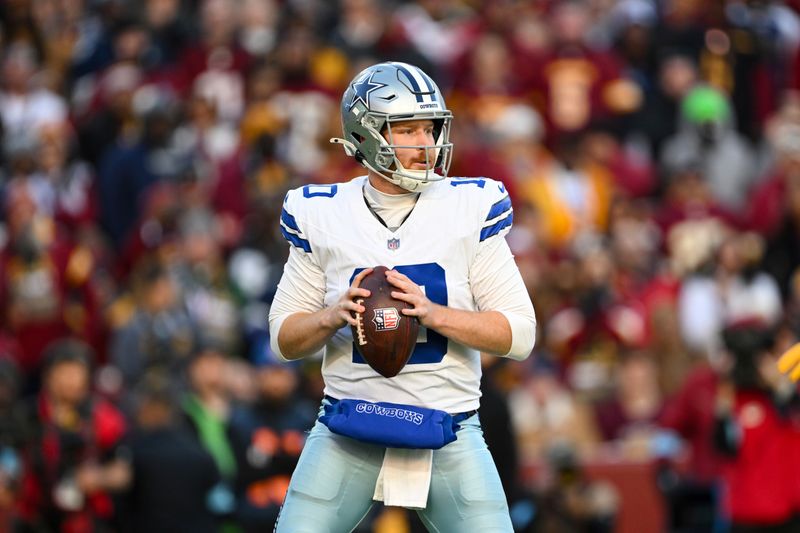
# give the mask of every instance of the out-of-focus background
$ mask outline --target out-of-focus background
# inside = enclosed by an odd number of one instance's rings
[[[339,99],[349,80],[364,66],[383,60],[409,61],[438,81],[455,116],[453,175],[503,179],[515,207],[515,225],[508,238],[537,310],[539,338],[532,357],[521,363],[486,357],[482,414],[486,436],[502,476],[517,532],[798,531],[792,519],[800,510],[800,427],[794,386],[775,372],[774,359],[800,336],[800,2],[759,0],[491,0],[4,0],[0,13],[0,532],[242,532],[270,530],[322,393],[318,359],[280,365],[270,351],[266,317],[288,250],[277,223],[283,196],[293,186],[346,180],[365,172],[327,139],[340,134]],[[416,518],[403,510],[375,508],[358,532],[399,533],[422,530]]]

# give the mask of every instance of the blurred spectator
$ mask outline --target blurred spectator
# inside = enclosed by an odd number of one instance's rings
[[[37,157],[38,172],[32,176],[31,183],[40,210],[52,216],[60,223],[64,224],[77,235],[85,231],[92,229],[97,217],[96,195],[94,173],[90,165],[76,157],[76,140],[70,130],[63,124],[42,127],[40,132]]]
[[[573,446],[567,443],[555,443],[546,450],[546,479],[537,492],[539,511],[531,528],[524,531],[551,533],[566,531],[588,531],[600,533],[610,533],[614,531],[619,505],[619,497],[615,489],[607,482],[589,480],[585,473],[578,454]]]
[[[174,134],[172,149],[190,159],[189,164],[194,167],[194,184],[204,204],[214,208],[219,215],[225,217],[229,221],[226,227],[234,224],[237,228],[225,231],[235,233],[236,237],[227,237],[225,240],[229,245],[238,240],[238,226],[245,213],[247,207],[245,198],[243,168],[240,162],[241,154],[241,144],[238,131],[231,125],[221,120],[215,102],[202,94],[195,94],[190,101],[187,109],[190,121],[186,124],[177,128]]]
[[[763,240],[755,234],[729,234],[720,244],[708,269],[687,277],[682,287],[679,302],[682,332],[687,345],[711,356],[720,345],[720,334],[723,328],[731,324],[748,320],[757,320],[771,327],[777,325],[783,311],[780,291],[774,279],[760,268],[764,247]]]
[[[429,69],[424,64],[418,65],[427,72],[445,73],[452,62],[473,44],[473,37],[478,24],[475,14],[467,5],[450,0],[440,1],[423,0],[419,2],[408,3],[397,9],[393,22],[401,28],[405,39],[435,68]]]
[[[78,132],[81,155],[96,168],[109,149],[119,142],[123,144],[131,142],[138,122],[134,107],[134,95],[142,82],[143,74],[137,66],[123,64],[117,64],[108,68],[99,79],[93,98],[96,103],[87,102],[84,112],[78,114]]]
[[[177,406],[177,391],[170,381],[161,377],[152,377],[143,381],[134,392],[134,428],[126,442],[132,474],[131,485],[125,493],[120,521],[122,533],[188,531],[203,533],[214,533],[220,531],[220,521],[209,505],[210,496],[221,478],[213,459],[185,424],[180,423]]]
[[[21,45],[10,49],[3,57],[3,82],[0,94],[0,115],[6,135],[16,135],[31,131],[35,134],[40,127],[49,124],[58,124],[67,119],[67,107],[62,97],[43,87],[37,87],[34,77],[38,66],[33,49]]]
[[[633,197],[642,197],[650,194],[655,190],[656,182],[654,168],[643,154],[638,153],[623,144],[622,140],[618,138],[618,129],[610,123],[595,122],[589,126],[583,139],[584,149],[589,164],[607,169],[613,177],[616,188],[620,193]]]
[[[642,347],[646,343],[647,329],[644,305],[631,294],[623,292],[624,287],[618,283],[616,266],[609,251],[598,242],[583,242],[583,249],[577,248],[574,261],[575,277],[569,294],[551,314],[551,318],[546,323],[546,346],[560,357],[566,368],[568,383],[577,391],[594,399],[605,396],[613,379],[614,367],[618,364],[620,352],[626,348]]]
[[[637,348],[647,347],[657,366],[657,373],[662,391],[672,392],[685,376],[685,351],[680,338],[676,308],[680,285],[680,281],[661,253],[661,235],[653,217],[653,208],[649,202],[638,199],[618,199],[612,207],[609,229],[609,246],[615,268],[613,286],[624,304],[615,314],[616,329],[620,331],[630,330],[628,343]]]
[[[2,24],[3,44],[9,46],[25,46],[34,51],[37,58],[41,58],[44,53],[45,46],[42,31],[32,13],[30,1],[19,1],[5,2],[0,8],[0,20]]]
[[[642,96],[639,87],[624,76],[619,59],[612,51],[600,49],[587,42],[588,31],[592,21],[589,3],[583,0],[568,0],[552,4],[548,20],[551,27],[553,40],[540,64],[536,64],[532,70],[536,102],[541,106],[548,128],[549,145],[557,145],[562,135],[578,132],[587,126],[595,119],[630,113],[640,107]]]
[[[315,421],[318,408],[314,401],[305,397],[299,387],[300,378],[297,367],[284,364],[272,359],[254,369],[258,395],[253,405],[248,409],[235,410],[231,414],[231,439],[237,458],[238,471],[236,484],[240,499],[237,510],[237,517],[245,532],[263,531],[273,526],[304,443],[307,431]]]
[[[677,133],[666,141],[662,155],[661,164],[670,175],[690,164],[697,164],[702,176],[708,183],[713,199],[726,208],[735,211],[743,207],[748,191],[758,175],[752,148],[735,129],[733,113],[728,98],[718,90],[710,87],[698,86],[687,93],[680,105],[681,124]]]
[[[281,16],[279,7],[274,0],[245,0],[242,4],[240,12],[240,30],[239,40],[244,49],[254,57],[266,55],[275,47],[277,40],[278,26]]]
[[[246,93],[247,103],[241,123],[241,135],[243,143],[248,147],[267,134],[274,138],[283,129],[286,119],[284,115],[285,110],[280,109],[275,100],[275,96],[281,88],[282,78],[282,72],[277,66],[271,63],[262,63],[254,65],[249,74]]]
[[[117,58],[127,60],[136,59],[136,55],[143,50],[146,40],[138,23],[130,17],[123,0],[108,0],[97,4],[64,4],[54,7],[52,20],[54,25],[64,24],[61,54],[69,54],[69,81],[73,82],[76,92],[83,90],[92,83],[93,77],[113,63]]]
[[[384,14],[385,0],[345,0],[340,3],[341,13],[338,18],[337,24],[333,29],[330,39],[332,43],[348,57],[354,58],[367,57],[380,57],[381,48],[385,45],[388,21]]]
[[[614,188],[613,177],[607,168],[599,165],[588,156],[582,135],[577,134],[562,137],[554,158],[549,164],[545,165],[521,187],[519,194],[522,201],[530,203],[541,217],[543,232],[541,236],[543,243],[556,250],[568,247],[575,241],[584,238],[590,238],[605,231]]]
[[[458,65],[459,74],[454,83],[452,98],[448,100],[454,113],[464,117],[477,127],[493,132],[498,131],[492,125],[509,120],[501,116],[507,106],[522,102],[525,92],[524,80],[516,74],[514,60],[509,46],[499,34],[489,33],[479,37]],[[530,121],[529,112],[521,110],[520,122],[522,127],[529,126]],[[539,137],[543,136],[542,125],[536,124],[532,136]],[[467,139],[465,141],[480,142],[481,139]],[[468,128],[455,131],[469,133]],[[541,117],[536,118],[541,124]]]
[[[536,177],[540,167],[552,164],[552,156],[540,145],[544,132],[543,123],[540,115],[534,108],[526,104],[498,102],[493,114],[482,119],[481,129],[477,131],[476,139],[462,145],[459,166],[453,170],[453,175],[491,175],[502,180],[514,204],[519,207],[521,201],[519,190]]]
[[[664,403],[664,410],[659,421],[662,427],[673,431],[689,444],[688,467],[677,471],[668,461],[663,468],[659,488],[665,494],[667,527],[669,532],[713,531],[717,510],[716,495],[719,489],[718,481],[722,471],[722,457],[713,444],[715,421],[715,400],[720,379],[718,371],[706,362],[700,362],[689,373],[680,389]]]
[[[184,212],[179,221],[180,241],[179,259],[173,268],[172,274],[177,282],[180,297],[186,304],[187,312],[197,327],[204,342],[209,342],[221,348],[225,353],[239,354],[241,349],[241,318],[239,308],[240,303],[233,291],[222,255],[218,226],[212,212],[196,208]]]
[[[180,93],[184,94],[199,93],[212,102],[220,118],[225,121],[238,121],[244,109],[244,75],[252,60],[250,54],[242,48],[236,39],[237,20],[240,7],[238,3],[231,0],[204,0],[199,3],[201,29],[198,41],[185,48],[179,63],[180,67],[176,84]]]
[[[330,130],[330,119],[339,105],[338,97],[335,101],[331,90],[326,90],[315,77],[314,62],[315,45],[317,38],[309,28],[293,26],[288,31],[275,56],[282,73],[283,87],[272,100],[282,114],[281,116],[285,121],[281,158],[297,173],[299,178],[308,180],[322,171],[327,162],[329,139],[326,135]],[[336,180],[343,179],[337,175]]]
[[[659,52],[661,55],[651,90],[645,91],[643,105],[631,118],[631,128],[636,132],[643,134],[649,147],[650,160],[656,163],[660,161],[663,147],[666,140],[674,136],[677,132],[680,121],[679,106],[685,95],[697,84],[698,76],[697,67],[691,56],[674,50],[660,48]]]
[[[766,329],[756,323],[743,323],[725,330],[725,346],[732,366],[726,379],[717,391],[714,441],[718,449],[726,456],[723,473],[725,488],[723,506],[724,513],[731,518],[731,532],[787,532],[796,530],[797,524],[792,517],[797,511],[797,485],[793,459],[797,456],[789,425],[781,412],[796,393],[796,386],[776,370],[776,355],[770,352],[775,341],[773,330]],[[766,492],[758,488],[767,486],[771,489]]]
[[[510,508],[519,494],[521,478],[519,471],[520,464],[518,455],[517,444],[514,437],[512,419],[508,399],[509,385],[513,387],[516,383],[508,383],[507,373],[513,373],[514,369],[504,368],[509,365],[509,360],[496,358],[482,355],[481,402],[479,412],[484,430],[484,436],[497,468]]]
[[[713,53],[723,58],[730,64],[732,89],[732,100],[740,131],[754,142],[761,138],[761,130],[767,117],[778,107],[780,94],[790,81],[791,74],[786,70],[800,43],[800,16],[782,2],[737,1],[728,3],[725,12],[727,27],[727,35],[713,29],[706,32],[706,55]]]
[[[784,296],[789,294],[793,274],[800,265],[797,243],[800,236],[800,138],[800,93],[787,93],[783,106],[770,123],[766,134],[774,153],[775,161],[767,176],[753,192],[749,208],[750,225],[766,236],[768,241],[763,267],[774,276],[779,285]]]
[[[787,193],[795,176],[800,175],[800,92],[786,92],[781,106],[769,120],[765,128],[766,148],[770,162],[765,174],[752,190],[748,204],[747,221],[749,227],[769,237],[774,237],[779,230],[787,213]]]
[[[597,432],[592,415],[587,406],[559,381],[554,364],[542,356],[538,356],[535,361],[530,377],[518,388],[510,393],[509,402],[514,431],[518,444],[520,459],[523,463],[531,464],[542,460],[548,447],[555,442],[567,441],[573,444],[582,456],[591,452],[598,440]]]
[[[143,20],[151,42],[148,60],[150,68],[166,68],[176,63],[184,47],[189,43],[192,30],[191,19],[181,7],[181,0],[146,0],[143,7]]]
[[[656,37],[653,32],[658,21],[656,7],[651,0],[624,0],[603,5],[601,2],[595,9],[606,9],[604,20],[593,24],[590,30],[590,42],[605,42],[606,46],[613,46],[624,61],[625,69],[630,77],[641,89],[645,93],[654,88],[656,81]],[[608,35],[601,35],[605,31]],[[594,20],[599,19],[595,15]]]
[[[617,440],[628,446],[622,451],[629,452],[631,458],[648,456],[649,439],[653,436],[656,422],[661,413],[663,401],[659,387],[657,368],[651,355],[645,352],[631,352],[623,355],[616,374],[615,394],[612,398],[595,406],[598,429],[604,440]],[[634,448],[638,445],[644,445],[644,450]]]
[[[94,396],[91,390],[92,374],[92,355],[88,347],[79,341],[68,339],[51,344],[47,351],[42,391],[31,408],[29,419],[34,431],[25,446],[25,469],[18,502],[19,531],[56,531],[66,533],[77,531],[106,531],[113,524],[115,507],[110,493],[125,488],[131,476],[126,461],[118,455],[120,443],[126,431],[126,423],[121,413],[112,405]]]
[[[663,200],[658,206],[654,217],[661,231],[663,242],[674,273],[681,277],[702,267],[706,264],[728,232],[740,225],[735,214],[720,206],[711,195],[708,182],[703,178],[702,172],[695,164],[690,164],[668,177]]]
[[[170,177],[175,171],[174,161],[166,156],[174,125],[171,110],[165,103],[158,102],[152,108],[148,108],[142,118],[141,134],[138,138],[128,139],[118,136],[98,160],[98,193],[100,201],[100,226],[105,230],[116,250],[120,251],[131,237],[131,232],[142,212],[142,206],[147,190],[160,179]]]
[[[5,323],[20,345],[19,363],[26,378],[35,380],[39,373],[42,353],[47,344],[71,332],[94,341],[99,318],[97,295],[92,284],[93,258],[89,250],[74,247],[70,240],[70,234],[47,213],[37,210],[30,180],[14,180],[7,188],[5,201],[8,224],[8,244],[0,253],[0,298]]]
[[[117,303],[120,324],[113,335],[110,351],[110,361],[121,373],[125,387],[132,388],[148,373],[162,374],[177,384],[183,382],[184,371],[199,339],[199,330],[179,300],[177,289],[167,270],[155,260],[143,260],[132,274],[133,281],[132,295]]]
[[[16,364],[5,354],[0,351],[0,529],[10,531],[12,512],[19,492],[22,475],[22,459],[23,447],[29,429],[21,406],[21,377]]]
[[[184,416],[188,422],[197,440],[213,459],[221,479],[212,489],[208,496],[208,505],[212,513],[222,519],[222,532],[235,533],[243,530],[237,524],[235,515],[238,505],[236,487],[239,467],[236,460],[235,445],[232,435],[242,430],[235,425],[241,423],[241,417],[234,415],[239,408],[232,401],[226,378],[227,356],[212,345],[200,346],[193,354],[187,370],[190,387],[181,402]]]

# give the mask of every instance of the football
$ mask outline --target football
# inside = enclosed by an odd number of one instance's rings
[[[351,326],[354,344],[365,361],[377,372],[383,376],[389,378],[396,376],[407,363],[415,347],[419,329],[418,320],[414,317],[409,317],[402,314],[401,310],[412,306],[391,296],[391,292],[397,290],[386,279],[385,273],[388,269],[383,266],[378,266],[362,280],[360,287],[368,289],[371,293],[368,298],[360,298],[355,301],[366,307],[363,314],[356,313],[357,326]]]

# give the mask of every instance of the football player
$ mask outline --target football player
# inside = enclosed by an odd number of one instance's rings
[[[403,405],[404,411],[417,408],[442,411],[453,417],[456,440],[435,449],[417,449],[412,443],[403,449],[367,442],[332,431],[321,416],[311,431],[291,482],[277,525],[277,532],[344,532],[353,530],[376,501],[415,509],[430,531],[513,531],[506,501],[495,465],[483,439],[479,418],[480,351],[522,361],[534,346],[536,322],[533,306],[505,238],[514,218],[510,198],[502,183],[488,178],[447,178],[452,149],[449,137],[452,116],[435,82],[417,66],[389,61],[369,67],[355,77],[343,95],[341,110],[344,138],[334,140],[367,169],[367,174],[345,183],[305,186],[288,192],[281,217],[281,231],[290,244],[290,254],[269,315],[272,351],[288,361],[323,351],[325,394],[321,414],[341,401],[384,402]],[[377,264],[389,267],[386,277],[396,290],[392,295],[414,306],[403,313],[420,321],[420,333],[410,361],[395,378],[387,379],[376,372],[355,352],[349,325],[355,325],[353,314],[366,310],[355,301],[370,294],[358,284]]]

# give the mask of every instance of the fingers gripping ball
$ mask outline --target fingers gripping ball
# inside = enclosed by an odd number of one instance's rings
[[[800,343],[797,343],[781,356],[777,364],[780,372],[784,374],[788,374],[793,381],[800,381]]]
[[[357,299],[356,302],[364,306],[366,311],[362,314],[355,313],[357,324],[351,327],[355,346],[366,362],[376,371],[383,376],[389,378],[396,376],[407,363],[415,347],[419,326],[416,318],[403,315],[401,310],[412,306],[392,297],[391,292],[396,289],[386,280],[387,267],[379,266],[364,278],[360,286],[371,291],[370,297]]]

